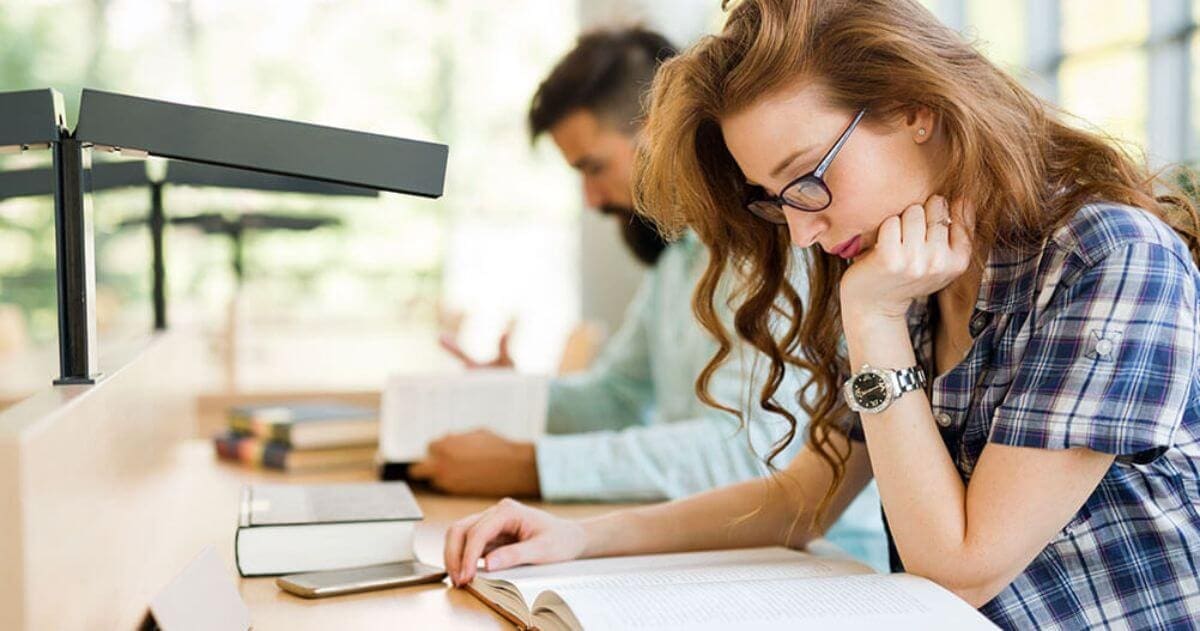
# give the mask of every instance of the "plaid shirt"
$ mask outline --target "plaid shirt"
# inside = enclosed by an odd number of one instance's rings
[[[970,329],[974,342],[965,360],[930,385],[932,409],[946,447],[966,483],[987,443],[1047,449],[1084,447],[1118,457],[1085,504],[1013,582],[980,610],[1001,627],[1019,629],[1172,629],[1200,627],[1200,369],[1198,365],[1200,276],[1183,242],[1166,224],[1142,210],[1110,204],[1084,206],[1038,250],[996,250],[988,259]],[[908,316],[917,358],[933,376],[933,316],[926,302],[915,303]]]

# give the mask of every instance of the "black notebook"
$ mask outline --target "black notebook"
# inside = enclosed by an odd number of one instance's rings
[[[416,523],[422,519],[422,514],[409,488],[403,482],[319,485],[254,485],[243,488],[235,548],[238,570],[242,576],[266,576],[388,563],[413,559],[412,541]]]

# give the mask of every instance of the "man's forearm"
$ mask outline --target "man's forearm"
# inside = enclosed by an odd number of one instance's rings
[[[755,421],[748,430],[737,430],[737,419],[697,418],[611,432],[596,432],[564,436],[545,436],[537,442],[538,473],[544,500],[551,501],[650,501],[680,498],[764,475],[766,471],[759,456],[774,440],[774,430],[765,430],[762,422]]]

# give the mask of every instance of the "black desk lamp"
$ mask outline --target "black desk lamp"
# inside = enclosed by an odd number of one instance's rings
[[[154,156],[343,185],[436,198],[442,196],[448,146],[85,89],[81,97],[78,125],[73,131],[66,128],[62,96],[52,89],[0,93],[0,151],[50,147],[53,156],[60,363],[60,377],[55,384],[94,383],[97,376],[94,304],[95,276],[88,175],[92,147],[134,156]]]

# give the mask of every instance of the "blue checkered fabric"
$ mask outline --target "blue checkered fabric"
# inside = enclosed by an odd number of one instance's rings
[[[1039,249],[996,249],[989,256],[970,329],[974,342],[965,360],[930,384],[931,404],[945,444],[966,482],[987,443],[1046,449],[1082,447],[1118,456],[1086,503],[1018,577],[980,610],[1001,627],[1013,629],[1175,629],[1200,627],[1200,368],[1197,355],[1200,350],[1200,275],[1183,241],[1163,222],[1143,210],[1111,204],[1084,206]],[[908,316],[917,356],[931,376],[934,372],[931,312],[927,301],[915,303]]]

